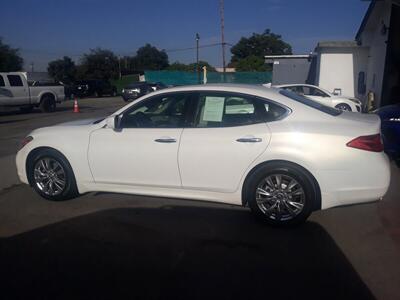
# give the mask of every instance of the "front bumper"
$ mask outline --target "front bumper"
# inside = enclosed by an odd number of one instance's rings
[[[130,100],[134,100],[140,97],[141,95],[142,94],[134,93],[122,93],[122,95],[121,95],[124,100],[126,101]]]

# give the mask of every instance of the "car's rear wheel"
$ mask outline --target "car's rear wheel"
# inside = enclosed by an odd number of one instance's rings
[[[295,165],[283,163],[270,163],[255,171],[250,177],[245,196],[253,214],[259,219],[269,224],[279,226],[284,226],[296,224],[306,221],[315,206],[317,199],[317,189],[310,175],[301,168]]]
[[[334,107],[343,111],[352,111],[351,107],[348,104],[344,103],[340,103],[338,104]]]
[[[39,195],[49,200],[58,201],[70,199],[76,197],[78,194],[75,178],[71,167],[69,163],[63,155],[56,151],[51,149],[45,149],[33,155],[28,163],[28,175],[30,184],[32,185]]]
[[[41,100],[39,107],[42,112],[54,112],[56,109],[56,103],[54,97],[50,95],[45,95]]]

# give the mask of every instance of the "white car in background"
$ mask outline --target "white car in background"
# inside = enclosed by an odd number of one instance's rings
[[[101,191],[210,201],[244,206],[248,205],[256,216],[273,225],[287,225],[305,221],[313,211],[337,206],[378,200],[387,192],[390,179],[390,171],[388,159],[384,153],[380,135],[380,118],[376,115],[353,114],[329,107],[287,90],[248,85],[234,85],[220,84],[177,87],[156,91],[140,98],[101,120],[82,120],[34,130],[22,142],[16,160],[18,175],[22,182],[29,184],[44,198],[55,201],[69,199],[88,192]]]
[[[361,101],[355,98],[347,97],[333,94],[317,86],[306,84],[289,84],[285,85],[279,85],[273,86],[282,89],[290,90],[298,94],[303,95],[330,107],[334,107],[338,109],[346,111],[361,112],[362,110],[362,105]]]

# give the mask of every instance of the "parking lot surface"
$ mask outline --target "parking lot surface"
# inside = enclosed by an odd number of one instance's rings
[[[125,104],[119,97],[95,99],[84,99],[79,101],[81,113],[73,113],[71,100],[62,104],[55,113],[45,114],[35,111],[30,114],[11,112],[0,114],[0,269],[1,293],[5,299],[25,298],[42,299],[70,298],[101,299],[131,298],[144,299],[268,299],[375,299],[400,299],[400,227],[399,170],[393,164],[391,188],[385,198],[380,202],[336,208],[314,213],[306,224],[297,228],[284,229],[272,228],[256,222],[246,208],[192,201],[103,193],[91,193],[69,201],[55,203],[42,199],[28,186],[20,183],[17,178],[14,162],[19,140],[33,129],[77,119],[101,117],[109,114]]]

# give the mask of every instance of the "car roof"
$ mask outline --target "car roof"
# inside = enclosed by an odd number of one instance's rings
[[[268,88],[264,86],[260,85],[252,84],[254,85],[248,84],[233,84],[223,83],[221,84],[212,84],[194,85],[176,86],[161,90],[159,93],[171,92],[188,91],[218,91],[233,92],[249,94],[254,95],[260,94],[268,98],[268,95],[272,96],[279,94],[279,90],[273,87],[272,88]]]
[[[332,93],[323,88],[315,85],[307,84],[285,84],[283,85],[275,85],[272,87],[281,88],[290,87],[303,86],[316,88],[325,92],[326,93],[330,94]]]
[[[144,85],[146,85],[149,83],[145,82],[132,82],[134,83],[130,83],[126,85],[126,88],[136,87]]]
[[[308,84],[284,84],[282,85],[275,85],[273,86],[279,88],[284,87],[305,86],[311,87],[320,88],[319,86]]]
[[[246,94],[263,98],[267,100],[277,101],[284,105],[289,106],[298,105],[293,103],[295,101],[281,94],[280,95],[280,90],[274,87],[269,88],[264,86],[260,84],[256,85],[257,84],[234,84],[220,83],[218,84],[189,85],[170,87],[152,92],[151,95],[155,95],[168,93],[175,92],[188,92],[205,91],[228,92]]]

